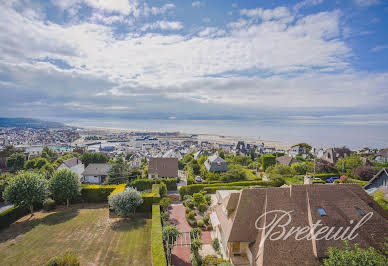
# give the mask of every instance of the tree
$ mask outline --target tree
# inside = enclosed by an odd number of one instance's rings
[[[163,227],[162,234],[164,243],[166,248],[168,261],[169,262],[168,265],[171,265],[171,251],[177,239],[181,234],[181,233],[175,226],[171,225],[166,225],[168,226]]]
[[[10,145],[8,146],[7,146],[2,150],[0,152],[0,157],[10,157],[12,154],[17,153],[22,153],[23,151],[23,149],[14,147],[15,146]]]
[[[274,165],[267,168],[266,173],[271,178],[275,176],[278,177],[290,177],[295,175],[296,173],[289,165],[279,164],[275,165]]]
[[[266,170],[269,166],[274,165],[276,164],[276,160],[275,156],[274,156],[270,154],[266,154],[262,156],[262,167],[265,172]]]
[[[106,182],[108,184],[124,184],[128,182],[129,182],[129,175],[130,177],[129,167],[124,161],[121,157],[116,162],[112,164],[111,168],[109,170]]]
[[[241,165],[237,164],[231,164],[233,165],[229,165],[229,171],[221,174],[221,179],[226,182],[230,182],[244,180],[246,179],[246,173]],[[217,176],[216,174],[215,176]]]
[[[291,165],[291,169],[297,173],[297,174],[302,175],[306,174],[308,172],[312,172],[314,169],[313,164],[310,162],[301,162],[299,163],[295,163]]]
[[[159,185],[159,193],[161,197],[163,197],[167,195],[167,185],[163,182],[162,181]]]
[[[52,158],[56,157],[58,154],[53,150],[46,146],[45,146],[42,151],[41,156],[41,157],[45,158],[50,161],[52,160]]]
[[[352,170],[352,174],[361,180],[368,181],[377,173],[377,171],[374,167],[370,166],[358,166]]]
[[[131,213],[135,213],[137,207],[141,205],[143,202],[141,195],[135,188],[130,187],[125,189],[125,190],[121,192],[117,192],[117,193],[109,197],[109,205],[116,213],[118,215],[121,217],[128,217]]]
[[[15,153],[8,157],[6,161],[6,165],[10,172],[15,172],[19,170],[22,170],[24,166],[25,156],[24,154],[19,153]]]
[[[360,156],[356,154],[353,154],[349,156],[346,156],[342,159],[337,161],[336,165],[335,163],[335,168],[340,172],[349,176],[350,175],[353,173],[351,171],[355,168],[362,165],[363,163]]]
[[[5,189],[9,184],[14,176],[8,173],[0,175],[0,200],[2,197],[3,193]]]
[[[42,203],[47,195],[48,182],[42,175],[32,172],[28,172],[17,175],[15,178],[13,178],[9,184],[5,189],[3,196],[5,201],[16,205],[22,207],[29,207],[32,215],[33,211],[33,204]]]
[[[218,154],[220,158],[221,157],[223,159],[225,159],[225,154],[223,150],[224,149],[220,149]]]
[[[333,164],[323,159],[316,159],[315,162],[315,169],[317,173],[337,173],[337,171]]]
[[[141,178],[142,174],[142,171],[138,168],[134,167],[129,170],[129,174],[128,176],[129,182],[136,179]]]
[[[107,163],[109,160],[108,156],[102,153],[90,153],[86,152],[81,156],[81,160],[82,162],[85,166],[86,167],[91,163]]]
[[[49,188],[53,196],[56,201],[66,201],[68,208],[69,204],[69,200],[75,198],[80,193],[81,189],[80,179],[76,173],[68,169],[62,169],[55,172],[53,176],[50,180]]]
[[[335,247],[328,247],[328,258],[323,260],[324,266],[338,266],[342,265],[357,266],[373,265],[380,266],[388,265],[388,258],[383,255],[376,250],[372,246],[367,249],[362,249],[356,243],[353,247],[346,242],[345,241],[345,246],[342,250]]]
[[[312,149],[311,145],[310,145],[306,143],[299,143],[294,145],[290,148],[298,146],[300,146],[305,149],[305,151],[307,154],[310,153],[311,149]]]

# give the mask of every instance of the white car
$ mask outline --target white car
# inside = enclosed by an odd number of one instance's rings
[[[198,183],[202,183],[203,182],[200,176],[196,176],[195,178],[195,182]]]

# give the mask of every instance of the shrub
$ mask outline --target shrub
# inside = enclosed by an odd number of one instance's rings
[[[51,211],[51,210],[55,209],[56,205],[55,201],[51,199],[46,199],[43,203],[43,210],[47,211]]]
[[[190,226],[194,228],[197,227],[197,221],[194,219],[187,219],[188,222]]]
[[[167,222],[169,219],[169,212],[167,211],[165,211],[161,213],[161,216],[163,223]]]
[[[26,208],[14,206],[0,213],[0,229],[4,228],[8,226],[20,218],[28,213],[28,209]]]
[[[195,205],[195,206],[199,207],[200,204],[204,203],[204,197],[202,193],[194,193],[193,196],[193,201]]]
[[[192,200],[192,196],[190,195],[187,195],[183,196],[183,198],[184,202],[185,201],[189,199]]]
[[[202,231],[198,228],[193,228],[190,233],[190,235],[191,239],[196,238],[197,238],[201,239],[202,237]]]
[[[61,170],[54,172],[54,174],[50,181],[49,187],[54,199],[61,202],[66,201],[69,206],[69,200],[75,198],[80,193],[81,187],[80,181],[78,175],[74,172],[68,169],[61,169]]]
[[[267,171],[266,170],[269,166],[274,165],[276,164],[276,160],[275,156],[274,156],[270,154],[264,154],[262,157],[262,165],[263,171]]]
[[[207,194],[204,196],[204,198],[205,200],[208,205],[212,204],[211,203],[211,195]]]
[[[131,213],[135,213],[137,207],[143,203],[143,200],[141,195],[136,189],[129,187],[130,188],[126,188],[123,192],[119,192],[113,195],[109,198],[109,205],[116,213],[118,215],[122,217],[128,217]]]
[[[204,212],[206,211],[208,207],[207,206],[206,204],[201,204],[198,206],[198,210],[203,213]]]
[[[195,217],[195,213],[192,211],[190,211],[187,215],[187,216],[189,219],[193,219]]]
[[[203,220],[198,220],[197,223],[198,228],[199,227],[203,227],[205,223],[204,222]]]
[[[151,246],[152,256],[153,265],[167,266],[166,258],[163,243],[162,227],[161,220],[160,209],[159,205],[155,204],[153,205],[152,206],[152,225],[151,236],[152,242]]]
[[[167,193],[167,187],[165,183],[163,182],[161,182],[159,186],[160,188],[159,193],[161,197],[164,197]]]
[[[188,177],[187,180],[187,185],[190,185],[195,183],[195,181],[194,177]]]
[[[167,197],[165,197],[160,200],[160,205],[163,211],[167,210],[167,209],[171,203],[171,199]]]
[[[49,260],[46,265],[49,266],[79,266],[80,264],[76,255],[71,253],[67,253],[60,257],[54,257]]]
[[[191,200],[189,199],[185,201],[184,204],[185,206],[191,209],[193,209],[194,205],[194,202]]]
[[[218,238],[214,238],[211,242],[211,244],[214,250],[218,253],[220,252],[220,244]]]
[[[187,214],[192,210],[188,207],[185,208],[185,213]]]
[[[223,263],[228,263],[228,265],[233,265],[229,263],[228,262],[228,261],[222,258],[219,258],[215,256],[211,255],[206,255],[202,262],[202,266],[212,266],[216,265],[218,266],[222,264]],[[225,264],[224,264],[222,265],[227,265]]]
[[[208,224],[209,220],[210,219],[208,215],[207,215],[203,217],[203,222],[204,220],[205,224]]]
[[[312,183],[315,184],[324,184],[327,183],[323,180],[313,180]]]

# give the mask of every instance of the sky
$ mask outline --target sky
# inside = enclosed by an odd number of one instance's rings
[[[309,128],[342,130],[340,136],[351,144],[373,137],[372,145],[388,146],[388,137],[382,136],[388,129],[388,0],[362,0],[240,1],[218,0],[191,1],[93,0],[0,0],[0,117],[32,117],[70,123],[97,121],[120,124],[124,121],[151,121],[155,124],[182,121],[190,125],[191,121],[233,121],[256,127],[275,127],[286,132],[289,127]],[[346,138],[347,132],[356,130],[364,132],[357,138]],[[305,130],[311,133],[306,138],[313,136],[313,131]],[[252,131],[250,135],[261,135]]]

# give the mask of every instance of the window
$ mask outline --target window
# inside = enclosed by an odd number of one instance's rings
[[[324,209],[320,207],[318,207],[318,211],[321,216],[326,216],[327,215]]]
[[[364,212],[360,209],[356,207],[355,208],[360,215],[363,216],[364,214]]]

